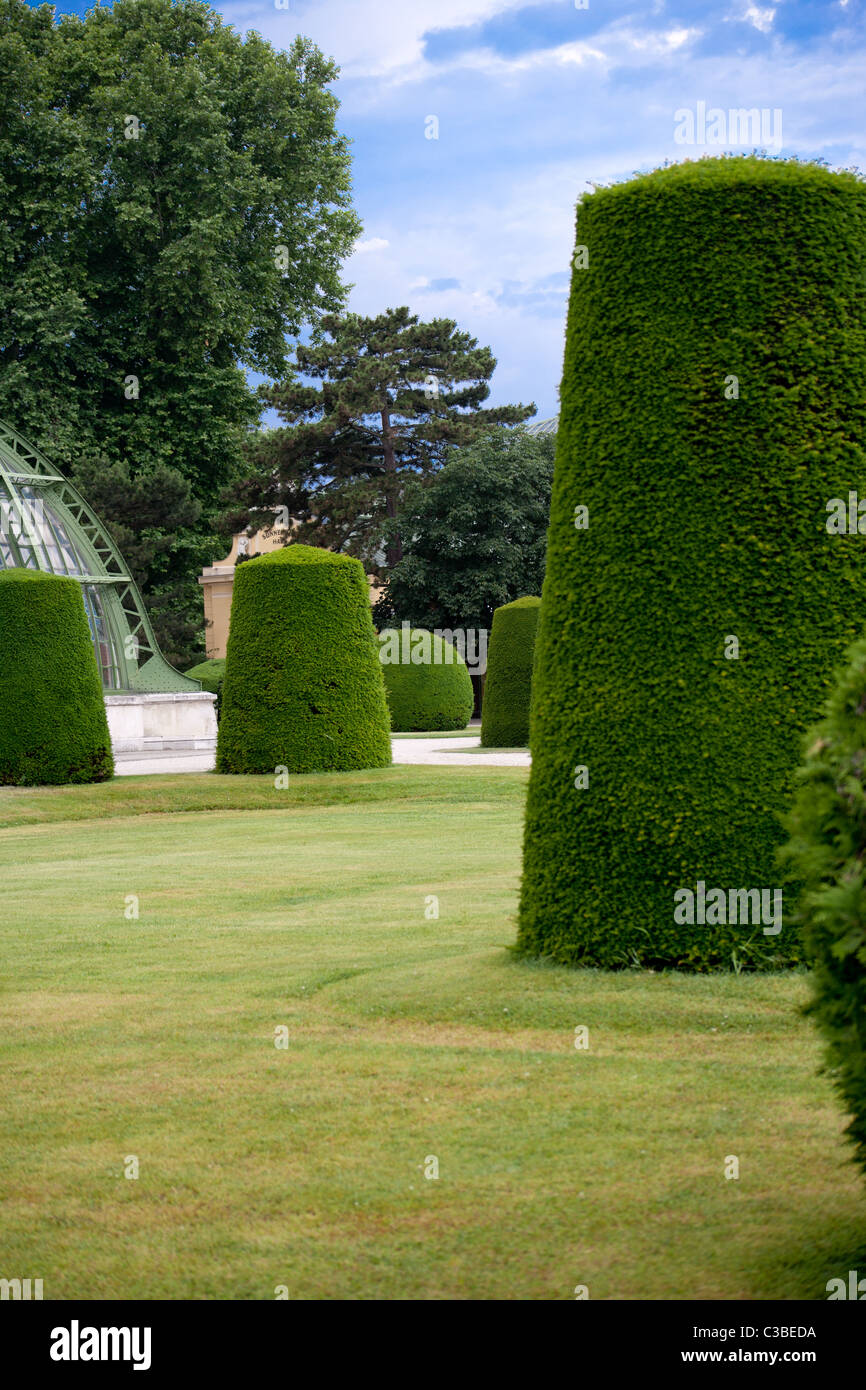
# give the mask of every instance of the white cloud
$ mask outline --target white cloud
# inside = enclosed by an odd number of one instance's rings
[[[763,8],[750,2],[744,12],[743,17],[762,33],[768,33],[772,27],[776,9],[769,7]]]
[[[293,0],[291,11],[248,0],[237,0],[218,7],[225,20],[241,29],[256,29],[276,45],[287,46],[296,31],[313,39],[327,55],[335,57],[346,77],[388,77],[424,68],[423,51],[425,35],[485,22],[507,12],[545,4],[550,0],[436,0],[435,5],[426,0]]]
[[[405,303],[425,320],[446,315],[492,350],[499,361],[492,382],[492,402],[536,400],[542,416],[558,410],[556,391],[561,373],[568,270],[574,234],[574,202],[583,181],[574,162],[566,161],[540,171],[531,168],[516,174],[503,171],[451,202],[409,198],[378,213],[375,228],[391,242],[388,258],[370,257],[351,266],[353,312],[373,315]]]
[[[700,35],[701,29],[677,25],[662,29],[633,22],[629,17],[613,20],[591,44],[579,37],[581,12],[574,11],[575,37],[561,44],[535,47],[510,58],[484,46],[467,47],[450,58],[433,63],[424,56],[425,38],[448,30],[469,28],[509,12],[547,5],[551,0],[437,0],[435,7],[417,0],[292,0],[292,10],[278,10],[264,0],[229,0],[219,7],[225,21],[244,31],[255,29],[277,47],[287,48],[298,31],[311,39],[340,65],[343,90],[346,83],[364,88],[363,105],[377,104],[393,85],[417,84],[452,71],[471,70],[505,78],[540,69],[567,69],[594,64],[605,70],[619,64],[669,56]]]
[[[446,64],[437,64],[435,71],[441,74],[454,70],[469,69],[486,74],[494,78],[507,77],[553,67],[582,67],[591,62],[607,67],[607,56],[605,52],[584,42],[576,41],[544,49],[537,49],[513,58],[505,57],[488,48],[468,49]],[[406,76],[405,80],[417,80],[420,75],[417,70]]]
[[[379,237],[373,237],[365,240],[360,240],[356,241],[353,247],[353,254],[360,254],[380,251],[389,247],[390,243],[387,239]]]

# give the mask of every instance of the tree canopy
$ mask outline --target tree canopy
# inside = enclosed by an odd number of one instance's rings
[[[529,592],[540,592],[544,576],[546,541],[555,449],[555,435],[530,435],[520,429],[499,431],[457,452],[426,488],[416,490],[403,515],[404,553],[388,579],[386,595],[377,607],[377,618],[384,622],[394,619],[428,627],[491,627],[494,609]]]
[[[344,303],[339,267],[361,229],[350,205],[350,155],[335,127],[338,102],[328,87],[338,71],[309,40],[297,38],[283,54],[252,32],[243,38],[200,0],[118,0],[78,18],[16,0],[0,0],[0,258],[0,414],[62,466],[73,467],[102,457],[138,478],[169,467],[187,485],[200,514],[159,522],[166,532],[186,531],[191,554],[214,534],[214,508],[219,492],[239,471],[243,439],[259,419],[260,407],[245,368],[278,378],[288,369],[286,340]],[[181,584],[187,628],[201,611],[194,571],[146,577],[145,592],[160,631],[159,583]],[[115,509],[106,494],[105,520],[119,531],[152,529],[152,522]]]
[[[401,559],[403,538],[398,520],[408,488],[439,470],[453,446],[470,444],[504,424],[515,424],[535,413],[534,405],[484,406],[496,360],[489,350],[447,318],[423,322],[405,306],[371,317],[332,314],[321,319],[325,337],[297,349],[292,374],[262,394],[288,424],[265,434],[255,443],[249,475],[232,494],[238,505],[226,518],[234,530],[265,509],[285,508],[298,523],[296,539],[360,557],[369,573],[384,574]]]

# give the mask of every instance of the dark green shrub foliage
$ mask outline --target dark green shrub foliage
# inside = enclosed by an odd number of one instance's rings
[[[813,997],[808,1007],[827,1041],[827,1061],[835,1084],[852,1118],[848,1128],[859,1165],[866,1170],[866,864],[866,788],[866,642],[861,641],[851,651],[849,664],[827,705],[824,722],[814,728],[806,741],[807,752],[799,777],[789,826],[791,837],[781,856],[791,878],[799,887],[797,916],[802,928],[806,954],[813,966]]]
[[[474,444],[454,450],[443,468],[408,498],[400,517],[404,556],[388,574],[387,593],[374,610],[374,619],[381,613],[381,627],[391,626],[395,619],[437,629],[469,628],[491,629],[494,609],[542,586],[556,439],[550,435],[532,436],[521,430],[497,430]]]
[[[229,773],[265,773],[284,765],[292,773],[389,766],[391,759],[387,707],[364,571],[360,561],[322,549],[296,544],[249,561],[236,570],[217,748],[217,771]]]
[[[222,687],[225,673],[225,658],[213,658],[202,661],[184,674],[200,682],[202,690],[217,696],[214,708],[217,719],[220,713]]]
[[[527,746],[529,734],[529,717],[534,647],[541,599],[527,595],[496,609],[493,616],[482,712],[481,744],[490,747]]]
[[[0,784],[43,785],[102,781],[112,777],[114,768],[102,688],[80,587],[75,580],[28,569],[0,570]]]
[[[464,729],[471,716],[474,702],[471,678],[465,663],[456,648],[433,632],[407,628],[384,630],[380,635],[380,658],[384,675],[392,729],[401,732]]]
[[[676,889],[775,889],[774,857],[803,731],[816,718],[836,664],[857,634],[866,608],[866,540],[828,533],[828,500],[866,492],[866,186],[855,177],[796,162],[734,156],[674,166],[588,195],[578,206],[578,252],[572,279],[546,574],[537,643],[530,736],[532,755],[518,949],[568,963],[757,967],[794,959],[798,948],[790,927],[768,936],[760,923],[691,925],[673,920]]]
[[[225,658],[213,658],[202,661],[187,671],[186,675],[199,681],[203,690],[219,696],[224,678],[225,672]]]

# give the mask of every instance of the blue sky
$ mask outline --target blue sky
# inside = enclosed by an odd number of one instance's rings
[[[340,127],[353,141],[355,200],[365,230],[346,268],[353,310],[369,314],[404,303],[425,318],[447,315],[492,348],[498,360],[491,400],[536,402],[540,417],[556,413],[575,202],[592,182],[606,182],[665,161],[751,146],[730,142],[718,147],[683,146],[674,139],[677,110],[755,108],[781,112],[781,152],[866,170],[866,0],[645,0],[590,0],[584,9],[569,0],[240,0],[214,6],[239,31],[255,29],[279,48],[305,33],[339,63]],[[84,12],[86,4],[59,4],[58,11]],[[438,139],[427,138],[432,116],[438,119]]]

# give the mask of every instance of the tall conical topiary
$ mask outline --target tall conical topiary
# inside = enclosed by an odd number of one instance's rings
[[[284,766],[290,773],[387,767],[391,760],[388,712],[369,599],[367,580],[359,560],[306,545],[292,545],[245,563],[236,570],[217,748],[217,771],[229,773],[266,773]]]
[[[736,157],[676,165],[584,197],[579,206],[551,516],[531,718],[532,768],[527,812],[518,949],[568,963],[693,967],[760,966],[797,958],[798,946],[784,907],[778,931],[776,850],[803,729],[815,719],[834,669],[866,613],[866,539],[842,531],[839,500],[866,493],[866,185],[853,175],[795,162]]]
[[[113,776],[113,759],[100,678],[80,586],[76,580],[29,569],[18,568],[0,571],[0,783],[10,785],[49,785],[103,781]]]
[[[424,629],[412,629],[405,623],[401,629],[384,629],[379,636],[379,656],[384,676],[392,730],[396,731],[461,730],[466,727],[474,705],[473,687],[467,666],[457,649],[437,634]]]
[[[525,596],[496,609],[493,615],[482,709],[481,744],[488,747],[524,747],[528,741],[534,648],[541,601],[539,597]]]
[[[784,869],[798,891],[796,919],[801,929],[807,958],[812,967],[812,998],[808,1006],[827,1042],[827,1066],[851,1118],[848,1129],[860,1167],[866,1172],[866,861],[866,641],[861,640],[853,649],[826,708],[824,721],[812,729],[805,742],[805,757],[798,775],[793,811],[787,820],[791,835],[782,855]]]

